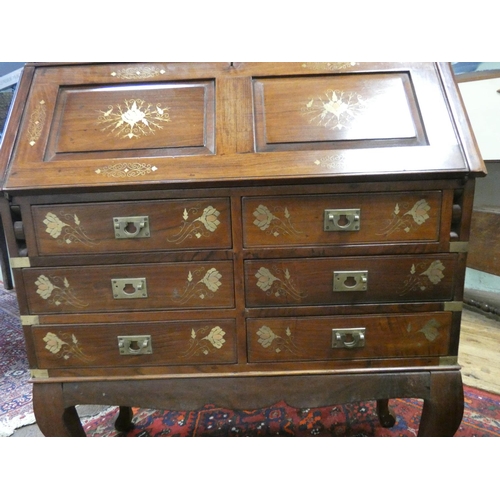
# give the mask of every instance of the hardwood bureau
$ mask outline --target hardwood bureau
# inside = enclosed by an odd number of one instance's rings
[[[231,408],[258,408],[283,400],[298,408],[376,399],[381,425],[394,425],[389,399],[409,396],[424,399],[419,436],[454,435],[463,415],[463,388],[457,359],[467,247],[475,177],[486,174],[449,66],[441,63],[61,63],[27,64],[19,85],[0,154],[3,193],[2,212],[33,382],[34,411],[44,435],[84,435],[75,404],[119,405],[118,429],[130,427],[131,407],[193,409],[209,402]]]

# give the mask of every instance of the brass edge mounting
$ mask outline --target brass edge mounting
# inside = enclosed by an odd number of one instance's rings
[[[450,250],[449,248],[450,253],[467,253],[469,249],[469,242],[458,241],[456,242],[450,242]]]
[[[39,324],[39,316],[37,315],[20,315],[21,325],[26,326],[40,325]]]
[[[13,257],[9,259],[10,265],[12,269],[16,269],[27,268],[31,267],[29,258],[27,257]]]
[[[38,369],[32,369],[34,370],[30,370],[31,377],[34,379],[42,379],[49,378],[48,370]]]
[[[441,356],[439,359],[439,365],[442,366],[457,365],[458,363],[458,357],[456,356]]]
[[[462,311],[463,309],[463,302],[459,301],[453,301],[451,302],[446,302],[444,305],[444,311],[451,311],[453,312],[458,311]]]

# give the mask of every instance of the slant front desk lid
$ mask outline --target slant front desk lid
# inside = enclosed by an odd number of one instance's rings
[[[484,169],[449,65],[432,63],[298,63],[147,63],[29,64],[25,67],[12,111],[0,157],[4,190],[9,191],[52,188],[171,185],[256,181],[348,180],[425,174],[430,177],[483,175]]]

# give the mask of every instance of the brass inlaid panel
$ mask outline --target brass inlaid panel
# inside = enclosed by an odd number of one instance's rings
[[[32,327],[32,334],[37,349],[39,368],[87,367],[110,366],[117,367],[152,365],[192,364],[224,364],[236,362],[235,321],[230,319],[212,319],[205,321],[180,321],[141,323],[121,323],[109,325],[53,325]],[[148,338],[151,347],[142,354],[138,348],[138,354],[126,356],[120,353],[119,338],[128,337],[135,338]]]
[[[323,361],[339,359],[357,359],[395,357],[442,356],[447,354],[451,325],[452,314],[448,312],[437,312],[422,314],[373,315],[361,316],[306,317],[247,319],[248,358],[250,362],[303,361]],[[358,347],[355,341],[341,348],[332,345],[334,332],[340,330],[361,330],[365,333],[363,343]]]

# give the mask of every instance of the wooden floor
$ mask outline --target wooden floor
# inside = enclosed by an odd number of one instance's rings
[[[464,308],[462,319],[460,343],[458,361],[462,368],[462,375],[464,384],[498,394],[500,394],[500,321],[485,316],[479,313]]]

